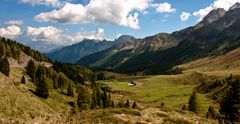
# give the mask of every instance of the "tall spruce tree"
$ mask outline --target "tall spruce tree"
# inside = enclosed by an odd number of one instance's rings
[[[224,123],[239,123],[240,121],[240,80],[238,79],[232,79],[234,78],[230,79],[226,82],[230,85],[230,87],[227,92],[225,97],[222,100],[220,104],[220,113],[222,116],[222,120],[223,118]]]
[[[191,111],[197,113],[198,109],[197,96],[197,94],[195,90],[194,90],[191,95],[188,103],[188,107],[189,111]]]
[[[70,81],[67,89],[67,95],[70,96],[74,97],[75,94],[74,91],[73,85]]]
[[[21,79],[21,83],[24,84],[26,84],[26,80],[24,74]]]
[[[27,65],[26,68],[26,74],[31,78],[32,82],[35,82],[36,80],[36,72],[37,68],[34,61],[32,60],[30,60]]]
[[[36,94],[40,97],[44,98],[48,98],[49,96],[49,92],[48,87],[47,80],[45,76],[43,76],[42,79],[38,80],[37,85]]]
[[[0,73],[1,71],[4,75],[9,76],[10,70],[10,65],[7,57],[5,56],[4,58],[0,58],[0,66],[1,64],[0,69]]]
[[[78,98],[77,103],[80,110],[80,111],[89,109],[91,105],[91,94],[89,90],[89,88],[83,86],[81,87],[80,87],[78,95]]]

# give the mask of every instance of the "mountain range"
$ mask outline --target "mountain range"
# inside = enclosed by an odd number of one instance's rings
[[[137,39],[131,42],[127,42],[117,45],[111,47],[107,49],[84,57],[78,60],[77,63],[85,66],[94,67],[98,67],[104,69],[111,69],[115,71],[122,72],[142,72],[154,74],[159,73],[165,73],[172,69],[174,66],[188,62],[194,60],[208,56],[215,56],[226,53],[238,47],[240,43],[240,4],[238,2],[227,11],[223,9],[216,9],[210,12],[204,19],[194,26],[178,31],[174,32],[170,34],[165,33],[161,33],[153,36],[142,39]]]
[[[54,50],[46,54],[48,57],[55,61],[59,61],[65,63],[74,63],[81,58],[94,53],[98,52],[119,44],[130,41],[135,40],[135,38],[131,36],[125,35],[123,35],[113,41],[109,41],[105,40],[102,41],[98,40],[93,40],[85,39],[82,41],[78,43],[68,46]]]

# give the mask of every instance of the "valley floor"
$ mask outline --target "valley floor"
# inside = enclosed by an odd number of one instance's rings
[[[56,90],[50,90],[50,97],[47,99],[43,99],[36,96],[32,91],[35,91],[35,86],[29,81],[25,84],[20,84],[21,77],[23,73],[23,69],[15,66],[11,71],[9,78],[1,74],[0,75],[0,117],[0,123],[128,123],[132,124],[137,123],[192,123],[217,123],[216,121],[210,120],[204,117],[210,104],[215,106],[214,101],[208,98],[206,94],[198,94],[198,98],[200,102],[201,109],[199,114],[195,114],[190,112],[181,110],[182,106],[187,104],[190,95],[195,86],[202,80],[212,80],[218,78],[222,78],[230,73],[239,74],[239,71],[223,72],[216,71],[208,72],[189,72],[179,75],[164,75],[141,77],[123,77],[126,75],[122,75],[121,80],[104,81],[102,82],[112,87],[112,98],[115,100],[125,100],[129,99],[131,103],[136,100],[139,105],[139,109],[123,109],[119,108],[111,109],[100,109],[74,113],[72,106],[68,103],[72,102],[76,102],[77,97],[73,98],[65,95]],[[136,86],[129,86],[130,81],[136,82]]]

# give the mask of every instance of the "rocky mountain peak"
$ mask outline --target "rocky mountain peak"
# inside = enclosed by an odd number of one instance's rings
[[[239,8],[240,8],[240,3],[239,2],[235,3],[232,7],[231,6],[229,10],[233,10]]]

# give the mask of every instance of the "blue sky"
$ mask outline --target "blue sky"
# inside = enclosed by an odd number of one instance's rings
[[[28,45],[34,48],[44,52],[54,48],[79,42],[84,38],[95,39],[113,39],[122,34],[132,35],[141,38],[162,32],[166,32],[170,33],[194,25],[206,15],[210,10],[217,8],[223,8],[227,9],[236,2],[240,0],[91,0],[91,2],[88,0],[0,0],[0,36],[3,36],[19,40]],[[179,18],[181,14],[183,17]]]

